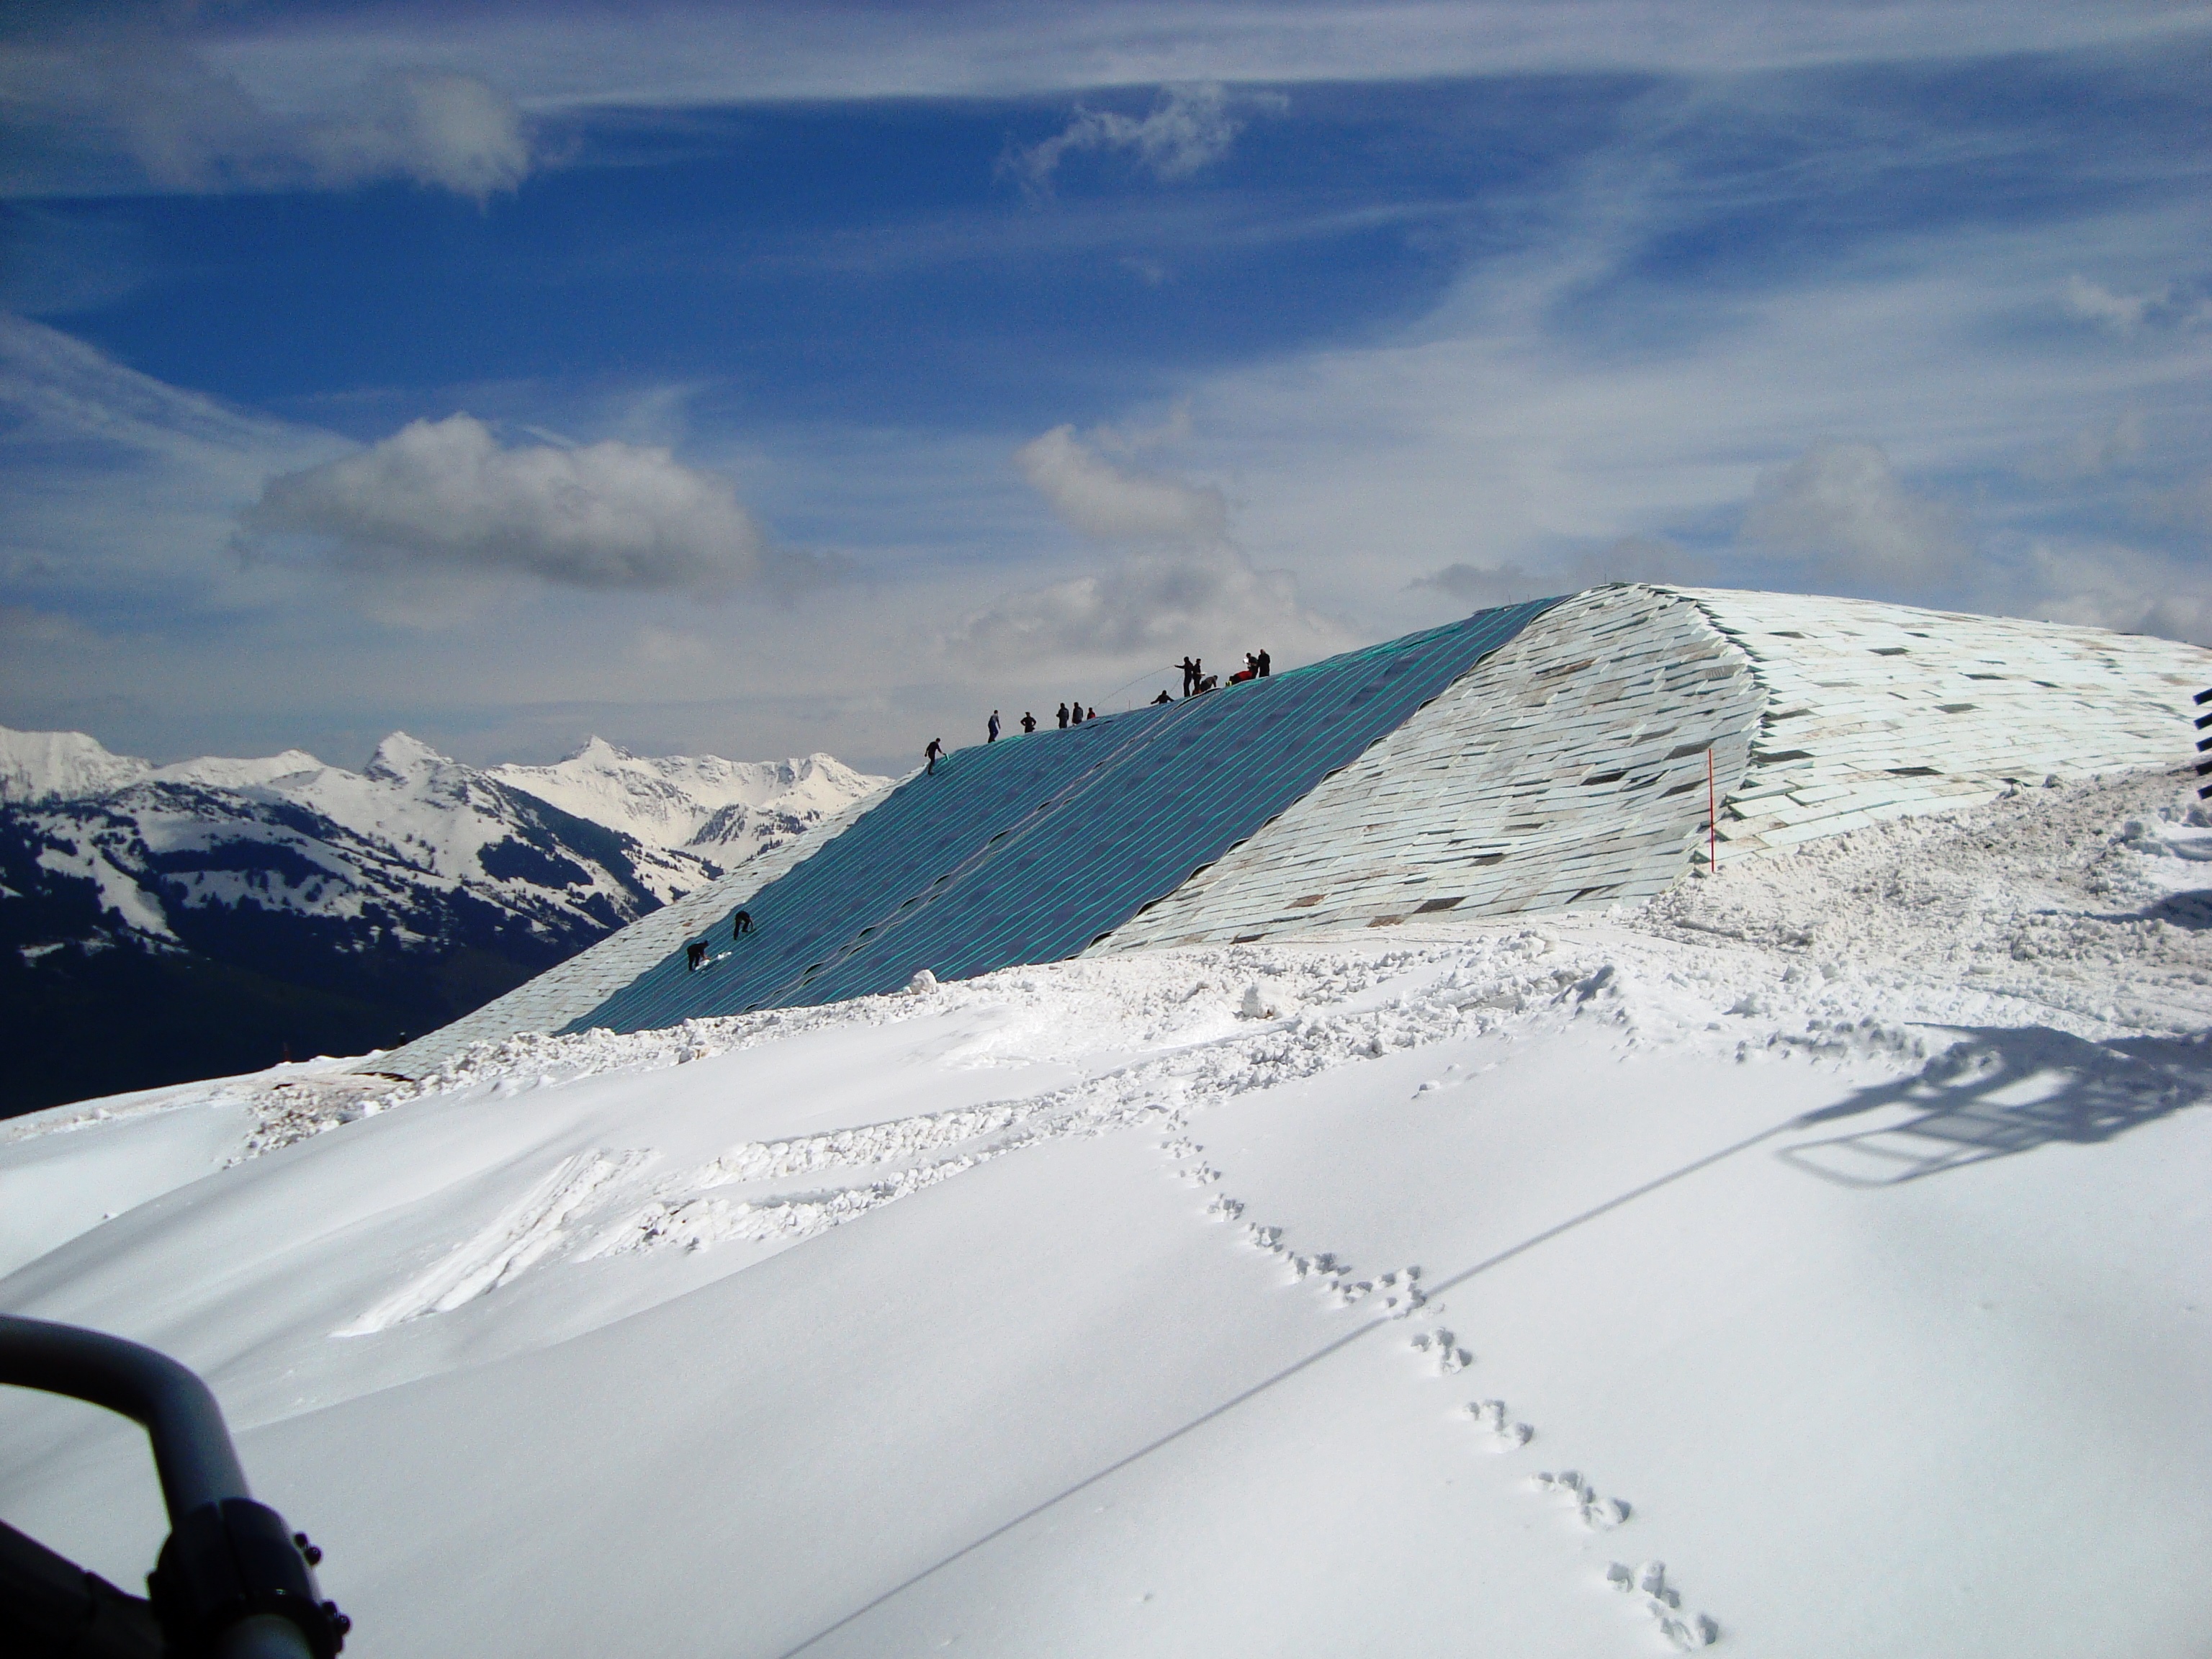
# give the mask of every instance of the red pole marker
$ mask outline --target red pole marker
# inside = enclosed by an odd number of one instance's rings
[[[1714,763],[1712,749],[1709,746],[1708,751],[1709,841],[1709,871],[1717,875],[1717,807],[1714,781]]]

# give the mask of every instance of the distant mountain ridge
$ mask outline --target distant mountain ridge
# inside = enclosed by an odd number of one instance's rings
[[[778,763],[732,763],[716,757],[639,757],[595,738],[556,766],[474,769],[395,732],[356,774],[297,750],[257,759],[205,757],[162,766],[109,751],[85,733],[0,731],[0,1036],[12,1059],[0,1089],[0,1115],[70,1098],[263,1065],[284,1052],[352,1052],[386,1046],[453,1018],[642,915],[810,828],[879,783],[823,754]]]
[[[728,867],[781,843],[882,783],[823,753],[778,762],[733,762],[714,757],[641,757],[595,736],[567,758],[549,767],[508,763],[488,769],[486,775],[572,813],[630,835],[642,844],[690,853]]]

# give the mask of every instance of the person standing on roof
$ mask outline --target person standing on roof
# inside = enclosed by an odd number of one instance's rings
[[[1187,653],[1179,665],[1182,678],[1182,695],[1188,696],[1192,694],[1199,672],[1199,663]]]
[[[933,738],[925,750],[927,775],[933,775],[936,764],[945,751],[940,739]]]
[[[1019,722],[1025,735],[1033,734],[1037,723],[1033,713],[1026,711]]]
[[[1256,661],[1258,678],[1268,678],[1271,673],[1271,655],[1264,648],[1257,653]]]
[[[1085,717],[1082,705],[1079,701],[1073,705],[1071,724],[1079,726]]]
[[[1058,721],[1060,729],[1065,730],[1068,727],[1070,721],[1070,711],[1067,704],[1064,701],[1058,708]]]
[[[1001,729],[1000,711],[994,709],[989,717],[987,732],[987,744],[997,742]]]
[[[1164,688],[1153,701],[1153,706],[1164,705],[1170,702],[1172,699],[1170,693]]]

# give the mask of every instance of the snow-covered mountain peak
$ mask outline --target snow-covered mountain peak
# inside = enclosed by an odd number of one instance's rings
[[[283,779],[301,776],[324,769],[324,763],[308,751],[292,748],[270,757],[203,757],[155,768],[144,776],[147,781],[185,783],[218,788],[239,789],[264,786]]]
[[[403,731],[394,731],[379,743],[363,774],[369,777],[402,781],[434,769],[455,764],[452,759]]]
[[[144,779],[153,769],[144,759],[112,754],[90,735],[76,732],[22,732],[0,726],[0,803],[16,804],[50,799],[72,799],[100,795]]]
[[[550,766],[507,765],[488,769],[486,775],[575,815],[620,829],[647,845],[696,850],[727,866],[840,811],[883,782],[822,753],[776,762],[734,762],[715,756],[641,757],[596,735],[568,757]]]

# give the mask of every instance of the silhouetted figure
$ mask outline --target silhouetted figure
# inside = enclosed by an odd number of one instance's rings
[[[1085,720],[1094,720],[1098,718],[1097,711],[1094,707],[1086,709],[1085,713]]]
[[[732,939],[740,938],[752,932],[754,924],[747,910],[741,908],[735,912],[732,921]]]
[[[1191,665],[1189,683],[1185,696],[1194,695],[1206,689],[1201,659],[1194,657],[1189,659]]]
[[[1206,675],[1201,678],[1196,685],[1196,694],[1202,694],[1215,690],[1218,683],[1217,676]]]
[[[1259,668],[1257,655],[1248,652],[1245,656],[1246,676],[1248,679],[1258,677]]]
[[[1058,708],[1058,721],[1060,729],[1066,730],[1070,723],[1070,709],[1064,701]]]
[[[1086,717],[1082,706],[1079,702],[1072,706],[1071,724],[1079,726]]]
[[[705,941],[695,941],[687,945],[687,971],[696,972],[705,964],[709,946]]]
[[[1173,700],[1168,691],[1164,689],[1153,701],[1153,706],[1157,706],[1169,703]],[[1186,691],[1188,690],[1186,684]]]
[[[945,751],[940,739],[933,738],[926,748],[927,775],[933,775],[936,764]]]
[[[1186,696],[1192,695],[1200,671],[1200,664],[1194,659],[1187,654],[1179,665],[1182,678],[1182,694]]]
[[[1000,712],[994,709],[989,717],[987,731],[987,744],[997,742],[1001,729]]]
[[[1025,735],[1033,734],[1037,723],[1033,713],[1026,711],[1019,722]]]
[[[1257,653],[1256,661],[1257,672],[1259,678],[1267,678],[1271,676],[1271,655],[1264,648]]]

